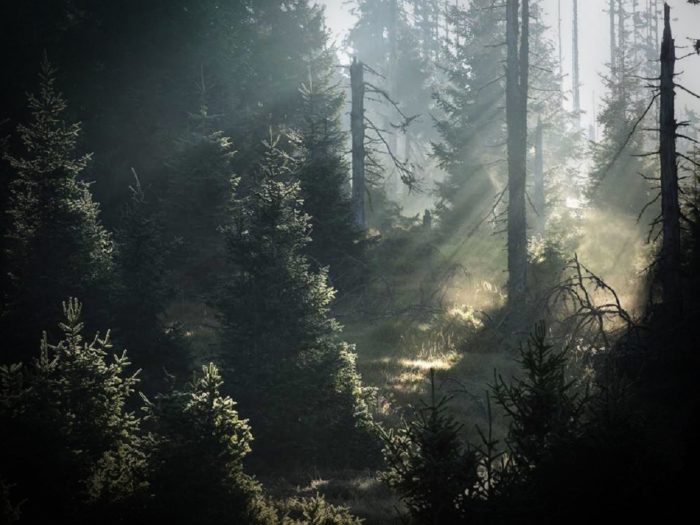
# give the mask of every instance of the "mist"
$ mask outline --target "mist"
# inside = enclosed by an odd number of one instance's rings
[[[233,0],[51,1],[7,0],[0,5],[0,50],[5,73],[0,96],[0,522],[219,525],[427,525],[630,522],[641,517],[672,522],[694,515],[700,439],[697,342],[700,334],[700,6],[696,0]]]

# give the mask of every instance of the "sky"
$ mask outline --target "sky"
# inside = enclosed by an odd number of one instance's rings
[[[581,92],[582,108],[585,112],[583,122],[585,126],[591,123],[596,110],[604,93],[604,88],[599,76],[606,71],[606,64],[610,59],[609,42],[609,25],[607,11],[608,0],[579,0],[579,36]],[[672,10],[672,23],[676,45],[679,47],[676,55],[681,56],[690,52],[691,37],[700,38],[700,6],[689,5],[686,0],[669,0]],[[569,90],[571,81],[572,13],[573,0],[541,0],[545,12],[546,22],[551,29],[550,37],[556,44],[557,38],[557,19],[558,3],[561,2],[562,31],[562,50],[564,58],[564,71],[568,71],[567,79]],[[328,26],[340,43],[349,29],[354,23],[354,17],[350,14],[351,6],[349,0],[319,0],[319,3],[325,6]],[[693,92],[700,93],[700,56],[692,56],[680,62],[676,70],[683,73],[677,80]],[[678,108],[682,110],[686,105],[700,112],[700,101],[679,90]],[[638,0],[640,6],[644,6],[648,0]],[[469,0],[459,0],[466,4]],[[685,45],[687,49],[679,49]]]

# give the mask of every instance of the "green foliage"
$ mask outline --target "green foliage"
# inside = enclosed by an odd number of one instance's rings
[[[466,515],[468,491],[478,483],[478,459],[476,453],[462,442],[460,435],[461,427],[448,410],[449,397],[436,398],[434,379],[434,373],[431,369],[431,398],[429,404],[423,403],[411,419],[403,421],[401,426],[384,434],[384,456],[388,469],[382,476],[400,496],[416,523],[424,524],[443,523],[456,523]]]
[[[221,132],[206,133],[204,129],[190,133],[178,143],[178,150],[168,165],[169,177],[167,190],[165,194],[164,218],[167,228],[164,233],[179,241],[180,247],[173,252],[174,258],[170,263],[184,295],[192,294],[196,297],[210,292],[224,257],[224,247],[217,229],[226,221],[227,200],[233,169],[232,163],[235,153],[231,140]]]
[[[284,502],[281,506],[282,517],[280,525],[360,525],[364,521],[352,515],[346,507],[333,505],[328,503],[323,496],[317,494],[316,496],[305,498],[293,498]]]
[[[603,131],[602,139],[592,145],[593,168],[590,175],[590,186],[587,192],[599,208],[637,218],[651,198],[651,186],[640,173],[652,176],[656,167],[650,165],[641,155],[653,149],[644,130],[657,127],[651,116],[655,114],[651,107],[652,94],[644,85],[643,76],[656,77],[658,73],[658,44],[653,37],[641,39],[624,21],[617,26],[616,56],[613,63],[608,65],[609,71],[601,77],[607,92],[597,119]],[[628,1],[619,1],[617,7],[619,17],[625,18],[633,8]],[[638,12],[634,18],[645,16]]]
[[[12,500],[11,490],[11,486],[2,479],[0,477],[0,523],[8,525],[19,521],[21,514],[20,505],[15,504]]]
[[[82,340],[81,304],[72,298],[64,306],[63,339],[55,345],[50,344],[44,335],[39,356],[31,366],[7,365],[0,368],[2,436],[2,476],[14,485],[12,495],[23,502],[22,513],[30,520],[70,518],[80,521],[88,518],[90,509],[110,508],[131,497],[142,489],[146,459],[139,434],[140,419],[126,408],[137,382],[135,375],[124,375],[129,362],[125,354],[112,354],[108,334],[104,337],[97,336],[90,342]]]
[[[115,289],[114,312],[118,328],[116,335],[119,340],[134,350],[131,355],[138,365],[145,369],[147,387],[157,382],[148,375],[156,370],[161,376],[163,367],[171,373],[184,372],[188,367],[186,347],[174,328],[165,326],[161,319],[168,300],[173,295],[172,275],[168,270],[167,260],[173,249],[165,241],[165,232],[162,215],[151,200],[147,199],[139,179],[135,174],[131,200],[125,207],[119,226],[115,233],[116,254],[115,261],[117,281]]]
[[[309,216],[304,212],[299,183],[293,180],[294,160],[279,149],[279,138],[266,141],[267,152],[249,186],[245,187],[234,181],[230,224],[223,230],[228,250],[229,272],[220,303],[224,328],[223,358],[232,371],[236,397],[253,421],[261,453],[291,462],[320,458],[321,453],[331,461],[345,463],[353,451],[358,452],[367,445],[366,431],[359,428],[368,425],[368,417],[351,348],[338,340],[339,324],[330,316],[329,308],[335,292],[327,283],[325,269],[313,272],[304,254],[310,235]],[[278,439],[280,429],[284,429],[285,441]],[[372,457],[364,450],[363,457]]]
[[[76,157],[74,152],[80,131],[79,124],[68,124],[61,120],[67,104],[55,87],[55,71],[45,57],[41,67],[38,95],[29,95],[28,106],[31,116],[28,124],[18,125],[18,134],[25,151],[23,156],[6,155],[6,159],[14,172],[14,178],[10,184],[9,225],[5,241],[6,246],[4,276],[8,280],[3,299],[2,325],[13,329],[6,332],[10,335],[40,333],[40,328],[57,320],[53,307],[68,295],[83,297],[97,314],[99,301],[103,306],[112,268],[112,239],[99,222],[99,207],[92,199],[88,184],[78,179],[90,156]],[[24,357],[26,339],[9,341],[14,354],[5,358]]]
[[[307,249],[310,258],[321,266],[329,266],[331,275],[340,285],[352,283],[352,273],[357,266],[356,259],[362,256],[359,242],[361,233],[355,225],[349,195],[349,168],[344,155],[346,142],[340,121],[340,115],[346,100],[331,76],[332,57],[330,50],[326,50],[312,62],[309,81],[302,86],[302,120],[298,134],[298,142],[300,161],[295,173],[300,183],[304,209],[311,218],[312,239]]]
[[[147,199],[139,179],[135,176],[131,199],[124,210],[121,223],[115,234],[115,240],[118,248],[116,260],[120,286],[119,303],[125,314],[129,316],[126,325],[138,331],[158,329],[158,316],[161,312],[169,291],[166,283],[165,262],[167,251],[162,240],[163,234],[159,218],[152,209],[152,204]]]
[[[502,378],[498,377],[493,387],[494,396],[511,420],[508,438],[508,442],[512,456],[518,468],[526,472],[549,458],[553,450],[572,439],[578,429],[586,398],[577,389],[577,381],[567,378],[567,353],[546,342],[546,328],[544,323],[538,323],[525,345],[520,347],[520,362],[525,376],[513,380],[512,384],[506,384]]]
[[[294,172],[293,159],[279,149],[279,138],[266,142],[268,150],[248,188],[239,187],[238,180],[234,180],[229,225],[223,229],[231,271],[226,296],[222,298],[221,308],[228,331],[241,347],[249,347],[251,352],[273,352],[282,356],[294,355],[300,347],[308,346],[322,336],[337,331],[337,323],[328,316],[329,306],[335,292],[326,284],[326,271],[312,272],[303,251],[310,241],[310,217],[304,212],[299,182],[291,180]]]
[[[496,214],[503,210],[493,202],[504,202],[498,191],[506,186],[506,168],[502,161],[505,157],[505,85],[503,79],[504,48],[502,42],[505,33],[503,5],[495,4],[490,0],[476,0],[463,7],[457,5],[448,12],[448,20],[454,26],[455,42],[447,48],[446,80],[436,91],[438,111],[435,126],[440,138],[433,143],[433,156],[447,176],[437,184],[437,211],[442,233],[453,235],[466,225],[479,224],[487,219],[493,206]],[[548,205],[556,203],[555,194],[576,195],[578,181],[564,170],[567,162],[580,157],[582,138],[577,116],[562,109],[564,95],[553,43],[548,37],[540,3],[531,2],[530,41],[531,57],[537,57],[536,63],[531,64],[529,75],[531,90],[530,110],[531,120],[543,119],[544,145],[543,151]],[[535,126],[531,125],[529,140],[534,143]],[[553,183],[555,179],[564,179],[558,187]],[[549,215],[542,210],[538,210],[544,217]]]
[[[167,394],[158,395],[153,403],[148,402],[146,406],[147,419],[153,427],[150,472],[150,488],[153,494],[150,509],[155,520],[193,524],[217,524],[221,523],[262,524],[271,523],[272,511],[263,500],[260,485],[243,471],[242,460],[251,450],[252,433],[246,419],[239,419],[235,401],[220,393],[224,382],[216,366],[208,364],[183,391],[174,390]]]
[[[441,140],[433,145],[435,157],[439,166],[449,175],[438,187],[439,198],[438,215],[445,230],[450,232],[470,218],[475,223],[488,211],[490,203],[497,192],[489,175],[500,170],[492,168],[496,159],[503,156],[503,150],[491,145],[504,143],[504,112],[505,89],[503,83],[495,80],[502,77],[502,66],[505,50],[499,45],[504,33],[503,16],[497,9],[493,9],[489,0],[470,2],[469,7],[451,10],[450,18],[460,36],[460,42],[451,53],[446,83],[437,93],[437,103],[442,115],[435,123]]]
[[[564,271],[568,261],[568,247],[552,233],[545,237],[535,236],[528,238],[528,293],[532,299],[527,314],[529,318],[546,315],[544,311],[539,311],[535,305],[541,304],[542,299],[551,294],[553,289],[562,282]]]

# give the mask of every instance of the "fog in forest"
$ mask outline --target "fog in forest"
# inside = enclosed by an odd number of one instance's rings
[[[168,523],[192,525],[422,525],[631,522],[638,517],[670,523],[694,515],[700,432],[700,361],[700,1],[686,0],[6,0],[0,3],[0,46],[5,74],[0,95],[0,523]]]

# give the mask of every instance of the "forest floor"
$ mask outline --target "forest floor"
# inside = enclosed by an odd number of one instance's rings
[[[410,323],[416,330],[409,329],[407,322],[392,320],[372,324],[356,323],[346,325],[343,338],[357,347],[357,364],[365,386],[375,390],[373,411],[379,423],[387,427],[398,425],[402,416],[429,399],[429,369],[436,370],[436,388],[438,396],[446,395],[452,398],[450,406],[454,415],[463,426],[464,437],[472,441],[478,439],[476,426],[486,429],[488,422],[487,392],[494,379],[494,371],[510,377],[515,368],[514,353],[507,351],[494,351],[475,347],[473,351],[460,351],[448,343],[445,348],[437,345],[430,325],[423,323]],[[260,478],[271,495],[276,498],[322,494],[330,503],[347,506],[368,525],[385,525],[401,523],[402,504],[379,477],[379,472],[366,470],[341,470],[337,471],[304,471],[270,475]],[[494,417],[494,432],[501,435],[505,429],[501,418]],[[475,332],[473,343],[477,339],[481,332]]]
[[[514,372],[516,364],[514,351],[500,348],[499,342],[488,338],[489,330],[484,329],[470,310],[456,307],[427,319],[395,318],[372,322],[360,321],[346,322],[342,337],[356,347],[358,368],[365,386],[371,389],[372,410],[378,422],[388,428],[400,424],[402,416],[429,400],[429,370],[436,370],[436,395],[451,397],[450,406],[454,415],[463,426],[464,437],[471,441],[478,439],[477,425],[485,430],[489,423],[487,392],[496,372],[508,378]],[[368,525],[385,525],[396,523],[402,507],[400,502],[379,477],[376,471],[360,470],[320,471],[308,470],[296,472],[271,473],[258,476],[271,497],[280,499],[322,493],[330,503],[346,505]],[[170,309],[168,317],[178,321],[198,360],[202,362],[216,357],[218,323],[215,312],[203,305],[180,303]],[[497,435],[505,430],[502,418],[495,415],[494,430]]]
[[[438,396],[451,396],[450,406],[454,415],[463,426],[464,437],[473,442],[478,439],[477,425],[485,430],[489,424],[487,392],[494,379],[494,371],[509,377],[517,367],[512,351],[493,351],[494,347],[480,339],[484,332],[477,331],[472,334],[473,349],[457,349],[446,333],[439,337],[430,323],[388,320],[372,324],[360,323],[347,324],[342,337],[357,347],[357,365],[365,386],[375,390],[373,411],[378,422],[387,427],[399,425],[402,416],[430,398],[429,370],[436,370],[436,388]],[[331,472],[301,472],[263,481],[270,492],[277,497],[323,494],[329,502],[348,506],[354,514],[364,519],[366,525],[385,525],[400,523],[401,503],[378,476],[379,472],[344,470]],[[496,435],[502,435],[505,430],[503,419],[495,415],[493,429]]]

